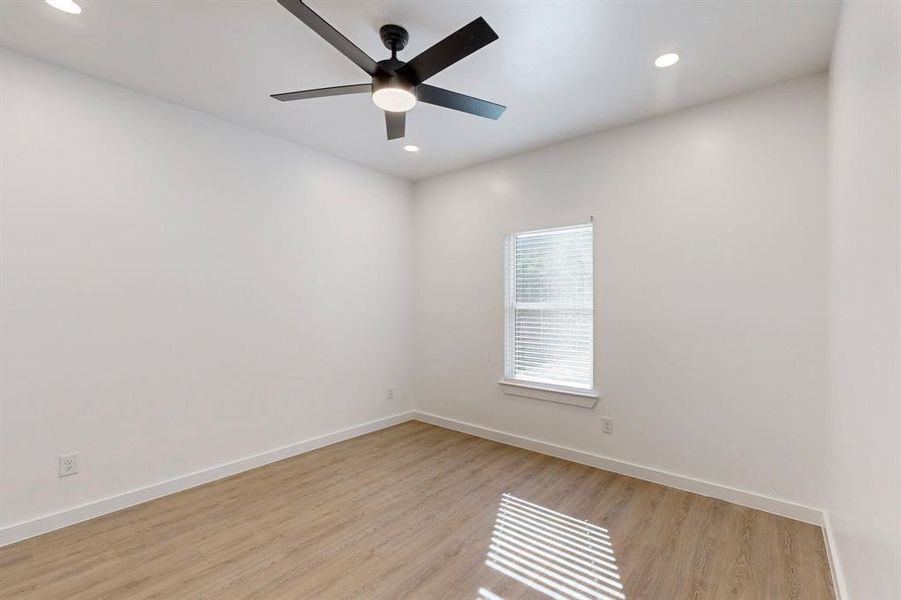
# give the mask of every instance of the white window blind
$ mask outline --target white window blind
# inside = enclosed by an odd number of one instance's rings
[[[507,306],[505,379],[586,390],[593,388],[593,227],[591,223],[583,225],[519,233],[508,235],[506,291]]]

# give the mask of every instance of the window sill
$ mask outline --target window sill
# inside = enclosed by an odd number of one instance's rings
[[[498,381],[504,393],[508,395],[531,398],[592,409],[596,404],[599,397],[595,390],[581,390],[561,388],[504,379]]]

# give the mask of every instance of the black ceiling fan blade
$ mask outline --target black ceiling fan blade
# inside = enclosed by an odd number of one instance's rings
[[[271,95],[272,98],[282,101],[289,101],[314,98],[337,96],[341,95],[371,92],[371,83],[359,84],[321,88],[290,92]]]
[[[498,36],[481,16],[473,21],[421,53],[397,70],[398,74],[411,81],[414,85],[418,84],[499,38]]]
[[[406,112],[396,112],[384,111],[387,131],[387,139],[390,140],[402,138],[405,136],[405,120]]]
[[[499,119],[505,110],[505,106],[426,84],[420,84],[416,89],[416,94],[419,101],[495,120]]]
[[[298,18],[330,44],[370,75],[374,76],[379,70],[377,63],[363,51],[350,41],[300,0],[278,0],[279,3]]]

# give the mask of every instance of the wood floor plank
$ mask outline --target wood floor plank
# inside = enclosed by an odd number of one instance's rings
[[[806,524],[421,423],[409,422],[53,532],[0,549],[0,600],[162,599],[273,600],[321,598],[533,600],[752,599],[830,600],[834,597],[820,528]]]

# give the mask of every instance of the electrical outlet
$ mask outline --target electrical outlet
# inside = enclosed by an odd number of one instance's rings
[[[613,421],[611,417],[602,417],[602,431],[606,434],[613,434]]]
[[[78,473],[78,454],[59,455],[59,477],[64,477]]]
[[[387,398],[392,400],[395,396],[395,390],[394,386],[388,386],[387,389]]]

